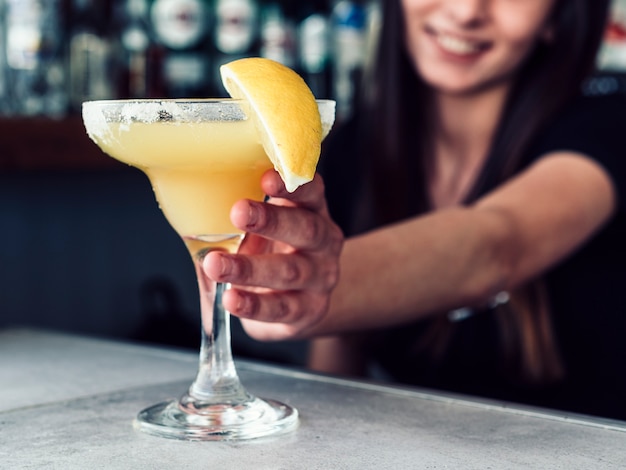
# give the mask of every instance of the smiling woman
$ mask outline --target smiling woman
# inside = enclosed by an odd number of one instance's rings
[[[626,169],[623,146],[626,99],[622,96],[582,97],[581,85],[591,72],[605,25],[608,0],[398,0],[382,2],[384,18],[376,57],[371,62],[353,118],[329,135],[321,160],[320,177],[289,195],[272,173],[265,174],[262,186],[271,199],[263,204],[238,203],[237,224],[249,232],[239,253],[205,265],[205,272],[235,286],[228,294],[228,308],[242,319],[248,333],[261,340],[320,337],[312,346],[311,367],[333,373],[366,373],[396,381],[625,419],[626,376],[620,372],[626,359],[619,332],[626,330],[626,300],[622,294],[626,279],[626,205]],[[345,235],[341,252],[337,250],[337,224]]]
[[[625,260],[613,257],[626,233],[626,224],[615,192],[626,177],[619,155],[620,123],[626,121],[624,97],[580,98],[580,84],[590,71],[603,30],[606,2],[577,1],[468,1],[406,0],[385,3],[385,19],[373,80],[365,85],[358,116],[332,138],[322,163],[331,213],[349,236],[343,256],[348,257],[354,243],[365,249],[365,243],[385,234],[399,254],[394,276],[380,264],[387,282],[371,292],[386,291],[385,302],[375,303],[369,294],[363,304],[349,309],[360,310],[360,325],[364,325],[364,311],[378,310],[379,326],[387,327],[363,345],[361,335],[316,342],[311,365],[322,370],[353,373],[373,368],[389,379],[612,416],[626,416],[615,389],[626,390],[626,383],[606,378],[624,357],[624,351],[607,348],[612,332],[604,325],[625,326],[609,312],[626,310],[626,306],[616,290],[611,296],[605,293],[626,280]],[[505,216],[509,227],[489,262],[463,254],[492,246],[496,225],[481,235],[479,214],[485,210]],[[362,176],[346,187],[347,168],[362,163]],[[450,322],[448,311],[464,312],[465,322]],[[491,296],[505,289],[507,302],[491,302]],[[350,280],[352,288],[365,282],[363,271]],[[341,282],[334,296],[336,306],[343,308]],[[393,265],[388,249],[380,248],[380,258]],[[351,275],[350,262],[342,265],[343,279]],[[589,399],[601,393],[614,397],[607,401]],[[398,299],[406,284],[406,308]],[[405,226],[406,238],[388,237],[399,232]],[[611,392],[599,391],[595,384],[604,383]],[[594,277],[593,272],[612,273]]]

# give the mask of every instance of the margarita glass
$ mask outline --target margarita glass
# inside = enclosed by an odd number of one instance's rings
[[[196,100],[121,100],[83,102],[83,119],[88,135],[101,149],[112,157],[143,170],[150,180],[160,207],[168,221],[182,238],[193,259],[199,284],[202,326],[200,359],[197,377],[180,399],[157,404],[139,412],[134,426],[149,433],[172,438],[191,440],[247,439],[284,433],[296,429],[298,422],[297,409],[274,400],[255,397],[242,386],[237,374],[231,351],[229,313],[222,307],[221,296],[228,285],[211,282],[202,274],[202,261],[208,252],[215,250],[236,252],[245,234],[233,226],[229,217],[231,206],[240,199],[264,200],[260,185],[261,175],[272,166],[261,144],[253,120],[249,119],[248,102],[229,99],[200,99]],[[328,133],[334,121],[335,102],[328,100],[318,100],[324,134]]]

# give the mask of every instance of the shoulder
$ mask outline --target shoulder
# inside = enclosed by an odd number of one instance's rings
[[[623,157],[626,147],[626,94],[612,94],[600,96],[579,96],[566,105],[548,124],[534,144],[528,156],[531,160],[549,152],[566,150],[584,154],[598,159],[615,157],[615,153],[621,152]]]
[[[551,120],[541,134],[534,142],[526,156],[525,166],[555,152],[573,152],[584,156],[594,161],[606,170],[612,179],[615,187],[621,195],[626,195],[626,94],[611,94],[600,96],[579,96],[566,105],[562,111]]]

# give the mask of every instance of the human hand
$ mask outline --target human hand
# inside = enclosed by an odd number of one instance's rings
[[[204,258],[203,267],[205,275],[218,282],[231,283],[233,287],[225,292],[222,299],[226,309],[242,320],[243,327],[250,336],[259,340],[278,340],[302,338],[311,334],[315,327],[327,314],[331,292],[337,283],[339,274],[339,260],[344,238],[340,229],[331,219],[326,205],[322,178],[317,174],[313,181],[302,186],[292,193],[287,192],[281,179],[276,171],[267,171],[261,181],[263,191],[271,198],[265,203],[247,200],[238,201],[231,210],[231,220],[236,227],[247,232],[238,253],[211,252]]]

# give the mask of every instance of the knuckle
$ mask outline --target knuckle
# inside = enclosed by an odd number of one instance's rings
[[[345,238],[341,229],[336,224],[333,223],[327,226],[325,237],[319,241],[319,245],[318,248],[322,248],[328,252],[333,254],[337,254],[341,252]]]
[[[252,221],[246,228],[251,231],[260,232],[272,229],[278,225],[277,217],[275,213],[274,208],[271,204],[261,203],[254,203],[250,205],[251,211],[254,215],[250,217]]]
[[[325,273],[324,288],[330,289],[334,288],[337,284],[339,280],[339,267],[337,263],[331,263],[327,268]]]
[[[283,321],[289,316],[290,310],[290,303],[287,295],[279,295],[276,302],[273,316],[274,321]]]
[[[247,291],[238,291],[238,295],[239,299],[234,308],[231,312],[239,316],[250,319],[254,319],[259,316],[261,307],[259,298],[251,292]]]
[[[345,238],[343,232],[340,227],[333,223],[333,228],[330,235],[331,243],[334,252],[339,253],[342,249]]]
[[[280,227],[280,219],[279,215],[281,208],[272,204],[264,204],[265,209],[264,214],[264,224],[263,228],[272,232],[277,231]]]
[[[311,241],[317,241],[320,232],[320,228],[317,217],[306,217],[302,222],[299,228],[304,238]]]
[[[283,282],[288,285],[297,281],[301,281],[302,275],[302,271],[300,268],[299,263],[294,262],[286,263],[285,268],[283,274]]]
[[[252,278],[253,269],[250,262],[247,258],[240,256],[233,256],[232,260],[234,268],[233,270],[232,277],[242,281]]]

